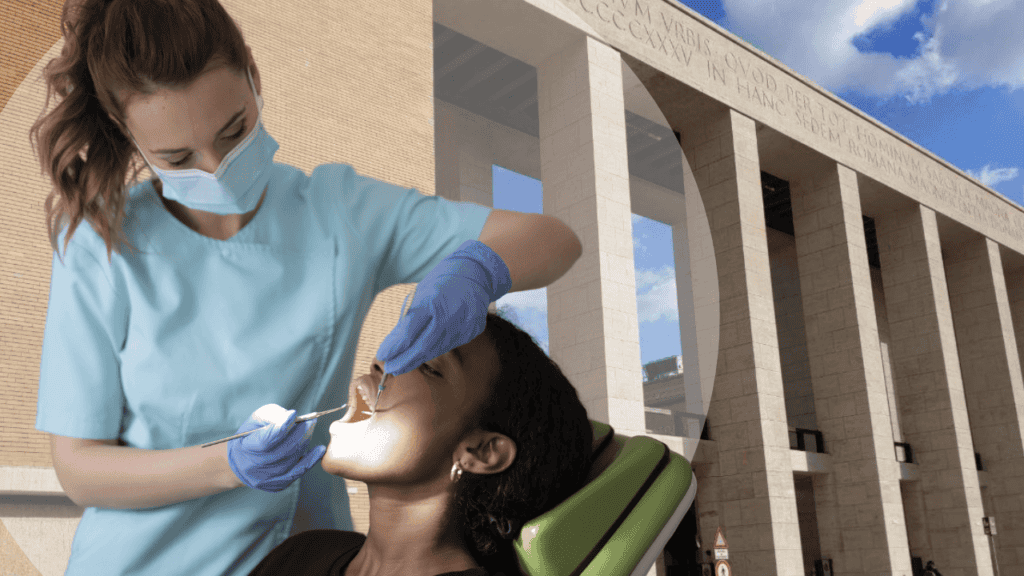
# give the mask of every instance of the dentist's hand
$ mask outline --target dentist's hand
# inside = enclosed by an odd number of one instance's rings
[[[508,292],[511,286],[510,272],[504,261],[484,243],[471,239],[435,266],[417,286],[411,306],[404,317],[382,343],[376,355],[385,365],[385,372],[391,374],[404,374],[433,359],[471,341],[484,331],[490,302],[495,301]]]
[[[277,492],[284,489],[321,459],[327,447],[319,445],[311,448],[307,445],[317,419],[294,425],[296,410],[287,410],[275,404],[269,404],[257,409],[236,433],[242,433],[271,424],[275,425],[228,442],[228,458],[231,468],[239,479],[247,486],[270,492]]]

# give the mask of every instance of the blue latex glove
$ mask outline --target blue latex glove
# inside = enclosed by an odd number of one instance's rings
[[[411,371],[422,364],[471,341],[484,331],[489,304],[506,294],[511,286],[510,272],[504,261],[485,244],[476,240],[469,240],[435,266],[416,287],[413,301],[406,315],[383,341],[376,357],[384,363],[386,373],[401,374]]]
[[[284,489],[322,458],[327,447],[319,445],[309,449],[308,442],[317,419],[312,419],[295,426],[294,422],[297,416],[295,410],[287,410],[275,404],[269,404],[257,409],[236,433],[242,433],[271,424],[275,425],[228,442],[228,457],[231,468],[238,478],[247,486],[269,492],[277,492]]]

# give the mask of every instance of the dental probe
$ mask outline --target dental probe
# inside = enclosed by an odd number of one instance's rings
[[[389,374],[385,372],[379,384],[377,393],[372,410],[371,415],[374,415],[379,402],[380,393],[385,389],[384,383]],[[415,292],[415,287],[412,292],[408,294],[403,302],[402,309],[400,313],[399,322],[403,319],[407,311],[406,305],[410,297],[412,297]]]
[[[267,424],[267,425],[245,432],[203,444],[202,447],[207,447],[222,443],[234,439],[244,437],[257,431],[275,425],[273,424]],[[296,424],[344,409],[348,405],[347,403],[337,408],[308,414],[297,417],[295,421]]]

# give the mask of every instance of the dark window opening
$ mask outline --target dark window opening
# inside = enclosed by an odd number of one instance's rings
[[[761,175],[762,189],[766,226],[791,236],[795,235],[792,212],[789,182],[762,171]],[[880,264],[874,219],[862,215],[869,265],[874,268],[880,269]]]

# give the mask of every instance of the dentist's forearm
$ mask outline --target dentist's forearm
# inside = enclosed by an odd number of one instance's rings
[[[77,505],[85,507],[136,509],[167,505],[215,494],[244,485],[231,469],[227,459],[227,443],[206,448],[200,446],[162,450],[148,450],[117,445],[116,440],[86,440],[51,435],[51,442],[55,472],[68,497]]]
[[[566,225],[556,218],[546,215],[522,213],[502,210],[492,210],[479,239],[498,255],[508,267],[512,283],[510,292],[535,289],[548,286],[566,273],[582,254],[582,246],[576,234]]]

